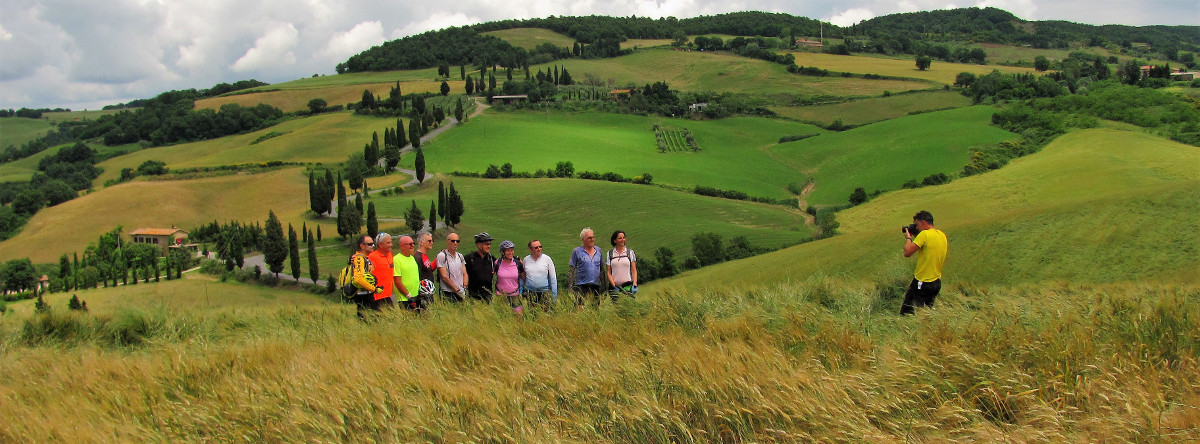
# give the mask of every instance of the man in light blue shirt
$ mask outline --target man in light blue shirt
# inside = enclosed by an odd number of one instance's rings
[[[577,305],[583,305],[586,297],[593,301],[593,306],[599,306],[602,291],[603,259],[602,249],[595,245],[595,238],[593,230],[585,227],[580,234],[582,245],[573,250],[569,263],[570,288],[577,294]]]

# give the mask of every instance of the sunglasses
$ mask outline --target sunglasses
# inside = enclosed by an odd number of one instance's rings
[[[542,246],[538,245],[540,246],[536,246],[530,248],[534,249],[542,249]]]
[[[369,246],[373,246],[377,245],[373,242],[369,242],[371,243],[364,243],[364,245]]]
[[[458,243],[461,241],[458,239],[451,239],[447,241],[451,243]]]

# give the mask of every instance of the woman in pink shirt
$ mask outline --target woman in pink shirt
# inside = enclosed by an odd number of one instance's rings
[[[500,244],[501,257],[496,260],[493,269],[496,277],[495,292],[496,296],[506,296],[515,312],[519,313],[523,311],[521,300],[521,284],[524,280],[525,274],[523,264],[515,258],[515,244],[509,240],[505,240]]]

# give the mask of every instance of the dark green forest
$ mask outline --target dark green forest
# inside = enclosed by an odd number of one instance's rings
[[[522,67],[568,57],[591,58],[622,56],[619,43],[628,39],[672,39],[685,42],[688,35],[722,34],[781,38],[789,46],[794,46],[796,37],[822,35],[826,38],[847,39],[844,44],[830,45],[834,53],[867,52],[930,55],[942,60],[986,64],[986,54],[979,49],[951,48],[945,44],[991,43],[1025,45],[1037,48],[1066,48],[1075,42],[1091,46],[1117,46],[1143,57],[1159,56],[1164,59],[1194,64],[1193,53],[1200,51],[1200,26],[1142,26],[1108,25],[1098,26],[1061,21],[1025,21],[1004,10],[988,7],[893,14],[874,18],[845,28],[807,18],[780,13],[740,12],[684,19],[666,18],[586,16],[504,20],[457,28],[448,28],[390,41],[360,53],[337,65],[338,73],[426,68],[447,65]],[[515,28],[545,28],[565,35],[577,41],[573,48],[559,48],[547,43],[531,51],[514,47],[500,39],[480,33]],[[735,49],[708,45],[706,49]]]

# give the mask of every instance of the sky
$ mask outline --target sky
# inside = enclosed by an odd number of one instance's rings
[[[415,0],[0,0],[0,108],[50,108],[93,109],[138,98],[148,98],[170,89],[207,88],[218,83],[252,79],[273,83],[335,72],[334,66],[355,54],[386,41],[431,30],[497,20],[576,15],[607,15],[681,18],[751,10],[778,12],[819,19],[841,26],[892,13],[977,6],[1002,8],[1026,20],[1066,20],[1090,24],[1165,25],[1200,25],[1200,0],[1094,1],[1066,0],[815,0],[532,0],[509,2],[466,0],[445,3]]]

